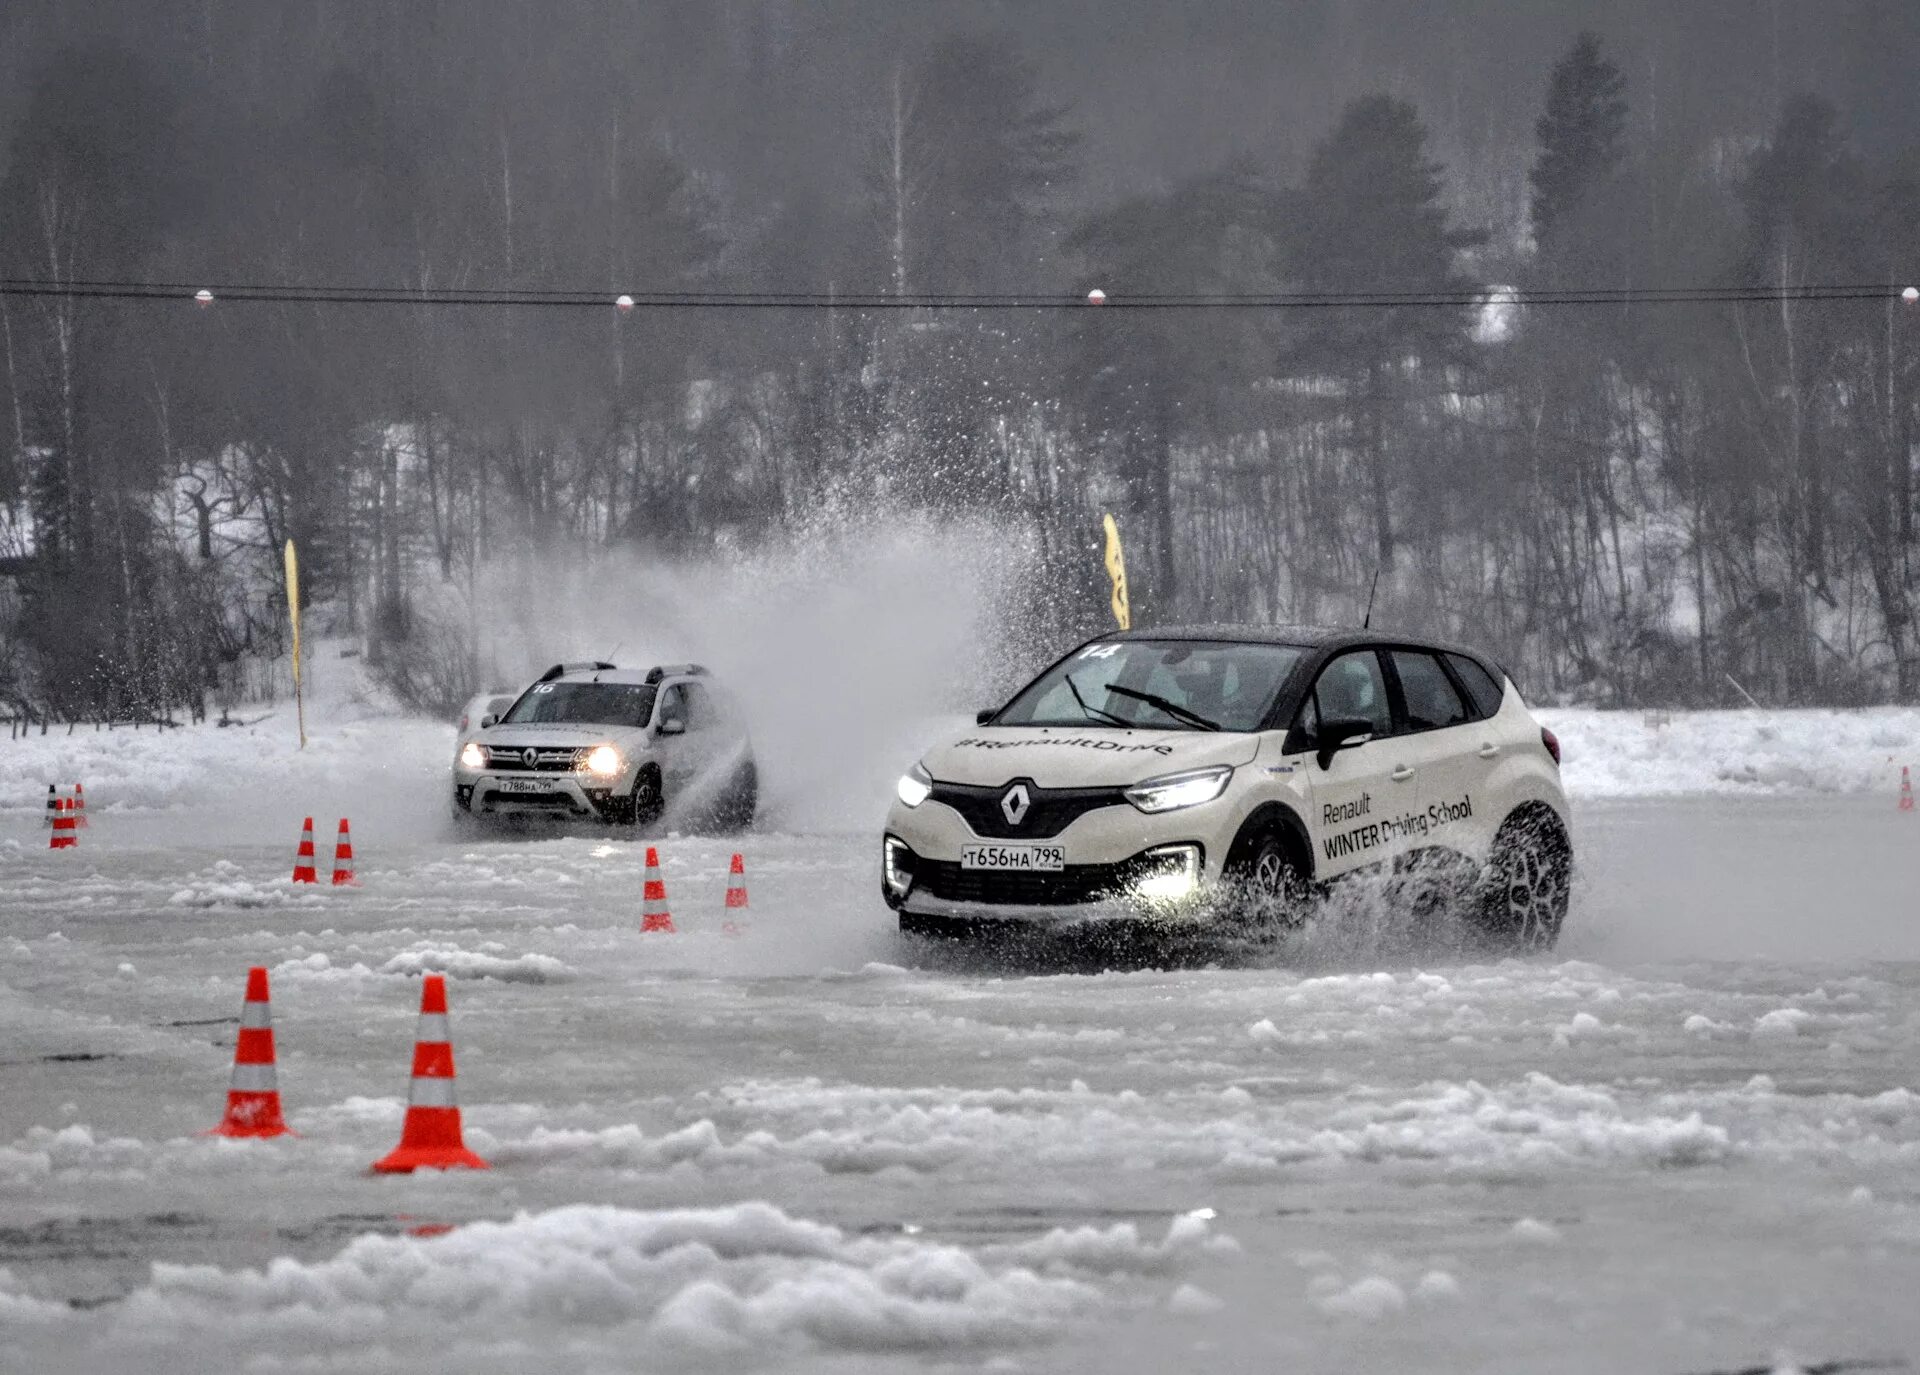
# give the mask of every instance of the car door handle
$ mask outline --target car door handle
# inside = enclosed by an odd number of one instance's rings
[[[1500,753],[1500,746],[1490,742],[1482,745],[1477,752],[1478,757],[1485,759],[1492,759]]]
[[[1389,776],[1392,781],[1403,782],[1413,777],[1415,772],[1414,768],[1402,765],[1394,769]]]

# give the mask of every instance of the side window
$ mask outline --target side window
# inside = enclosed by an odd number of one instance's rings
[[[1371,650],[1360,650],[1341,655],[1324,668],[1316,682],[1311,705],[1321,721],[1360,720],[1369,722],[1378,737],[1390,734],[1392,727],[1391,712],[1377,655]]]
[[[680,686],[679,691],[683,694],[685,715],[688,731],[704,730],[714,722],[710,699],[704,687],[698,684],[689,683]]]
[[[1447,662],[1470,696],[1480,718],[1491,717],[1497,713],[1504,698],[1504,687],[1480,663],[1463,655],[1447,654]]]
[[[662,723],[672,718],[677,718],[691,727],[684,685],[674,685],[669,687],[661,694],[659,706],[656,713],[656,723]]]
[[[1413,732],[1441,729],[1466,723],[1473,718],[1437,658],[1428,653],[1396,650],[1391,653],[1404,698],[1409,730]]]

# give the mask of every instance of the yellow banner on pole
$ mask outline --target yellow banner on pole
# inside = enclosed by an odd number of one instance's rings
[[[290,538],[286,541],[284,553],[287,593],[291,630],[292,669],[299,737],[299,746],[303,751],[306,743],[301,660],[301,618],[298,561],[295,542]]]
[[[1105,565],[1112,582],[1111,608],[1120,630],[1131,630],[1130,603],[1123,549],[1117,524],[1112,515],[1108,514],[1103,517],[1106,540]]]

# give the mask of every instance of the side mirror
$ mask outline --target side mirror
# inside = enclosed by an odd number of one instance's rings
[[[975,719],[977,725],[985,725],[991,722],[998,714],[999,708],[985,708],[977,711]]]
[[[1321,722],[1318,730],[1316,759],[1322,771],[1330,769],[1334,756],[1343,750],[1367,743],[1374,733],[1373,723],[1362,719],[1340,719]]]
[[[686,731],[686,723],[683,718],[676,716],[662,718],[657,728],[657,734],[661,736],[675,736],[684,735]]]
[[[488,703],[486,711],[496,722],[508,712],[516,699],[512,695],[493,697]]]
[[[482,716],[479,723],[479,728],[483,730],[491,727],[497,723],[499,719],[498,715],[491,712]]]

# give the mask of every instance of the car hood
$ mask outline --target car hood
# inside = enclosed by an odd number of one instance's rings
[[[925,754],[922,763],[936,781],[993,787],[1023,777],[1044,788],[1125,786],[1158,775],[1217,764],[1240,765],[1251,762],[1258,750],[1258,735],[1178,730],[1162,731],[1056,727],[978,727]]]
[[[503,749],[532,747],[549,748],[577,748],[605,743],[627,746],[645,742],[646,734],[643,729],[607,725],[528,724],[498,726],[482,731],[474,738],[490,748]]]

